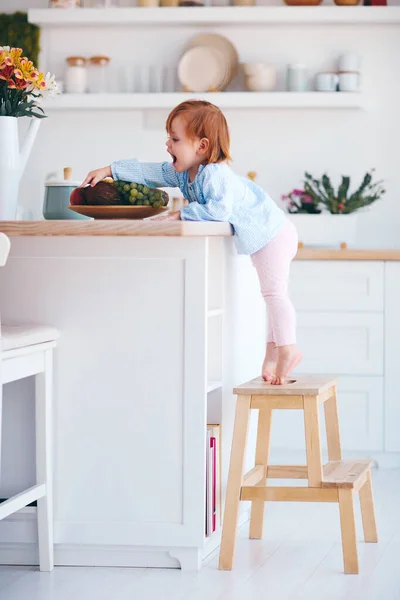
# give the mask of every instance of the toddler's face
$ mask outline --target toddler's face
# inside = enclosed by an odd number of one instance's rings
[[[186,134],[186,129],[184,120],[177,116],[172,122],[167,143],[167,150],[172,157],[174,166],[177,172],[182,172],[187,171],[194,167],[199,166],[204,157],[199,156],[198,151],[200,143],[200,139],[193,140],[188,138]]]

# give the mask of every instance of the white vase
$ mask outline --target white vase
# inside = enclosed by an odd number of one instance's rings
[[[20,152],[19,146],[18,133],[18,117],[0,116],[0,221],[7,220],[15,220],[17,213],[17,205],[20,180],[35,139],[40,123],[40,119],[32,118]]]
[[[323,248],[334,247],[339,247],[342,241],[349,245],[354,245],[356,240],[357,214],[353,213],[346,215],[337,215],[324,212],[319,214],[288,214],[289,220],[293,222],[297,230],[299,239],[305,246],[311,246]]]

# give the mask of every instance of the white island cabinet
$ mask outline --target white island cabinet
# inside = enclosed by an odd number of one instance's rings
[[[60,330],[60,343],[56,353],[54,427],[55,563],[61,565],[114,565],[198,568],[203,556],[218,545],[220,532],[205,539],[206,423],[221,424],[225,388],[227,416],[224,427],[224,464],[227,460],[233,411],[234,372],[224,375],[223,326],[231,317],[225,310],[225,286],[235,287],[237,276],[244,284],[249,274],[240,275],[242,261],[247,265],[250,259],[237,257],[229,224],[133,221],[50,222],[0,224],[0,229],[10,234],[12,248],[7,267],[0,271],[0,303],[3,322],[23,321],[52,324]],[[30,423],[21,431],[21,411],[25,421],[32,419],[29,384],[25,390],[6,385],[4,423],[15,432],[4,440],[4,469],[0,492],[2,499],[23,486],[32,475],[28,462],[33,446]],[[0,524],[0,562],[34,562],[35,523],[26,513],[19,523]],[[240,323],[249,337],[241,343],[229,343],[245,355],[245,361],[231,355],[238,367],[237,380],[256,376],[263,342],[264,324],[253,334],[245,316]],[[260,314],[258,321],[264,318],[263,304],[257,293],[257,279],[250,273],[251,286],[244,285]],[[259,343],[249,352],[250,342],[259,337]],[[235,293],[233,307],[241,300]]]
[[[139,221],[47,221],[0,223],[0,230],[10,236],[12,246],[8,265],[0,271],[0,304],[3,322],[45,323],[60,329],[60,341],[56,352],[54,426],[55,565],[158,566],[197,569],[203,557],[219,544],[220,530],[205,538],[206,423],[220,424],[222,445],[222,493],[225,489],[235,406],[232,387],[259,375],[265,337],[265,307],[259,293],[257,277],[248,257],[237,256],[229,224]],[[345,455],[372,456],[379,464],[399,462],[400,446],[398,431],[400,404],[397,388],[397,365],[400,252],[330,251],[300,250],[292,268],[291,291],[298,313],[299,344],[305,355],[298,372],[331,373],[339,375],[339,414]],[[5,498],[33,483],[33,383],[28,380],[4,387],[3,449],[0,498]],[[0,563],[33,564],[37,561],[35,507],[0,523]],[[271,461],[280,462],[285,451],[299,454],[304,448],[303,424],[294,410],[274,414]],[[254,422],[250,427],[249,466],[254,442]]]

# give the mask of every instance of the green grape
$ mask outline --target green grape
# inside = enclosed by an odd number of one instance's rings
[[[132,189],[131,189],[129,193],[130,196],[135,196],[136,194],[136,190]]]
[[[143,190],[143,186],[142,184],[138,184],[137,187],[137,189],[141,192]]]
[[[140,190],[137,195],[137,198],[141,200],[144,198],[143,192],[142,194]]]
[[[148,206],[150,206],[150,201],[148,200],[144,200],[143,203],[143,205]]]
[[[130,185],[131,189],[135,189],[137,188],[137,184],[135,182],[131,182]]]
[[[130,185],[128,184],[124,184],[123,189],[124,191],[128,192],[130,189]]]
[[[152,206],[155,208],[157,208],[161,207],[161,203],[159,202],[154,202]]]
[[[150,190],[145,184],[143,187],[143,193],[147,195],[150,191]]]

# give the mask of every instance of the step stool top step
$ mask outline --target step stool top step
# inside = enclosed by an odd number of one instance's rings
[[[322,488],[346,488],[350,489],[354,488],[360,478],[364,477],[365,473],[372,467],[372,461],[367,459],[348,459],[350,460],[332,461],[323,466],[323,475]]]
[[[299,376],[294,376],[284,385],[272,385],[268,382],[265,382],[260,376],[233,389],[233,393],[240,395],[256,395],[287,396],[308,395],[313,396],[318,395],[324,391],[336,385],[337,381],[335,377],[331,375],[303,375]]]

